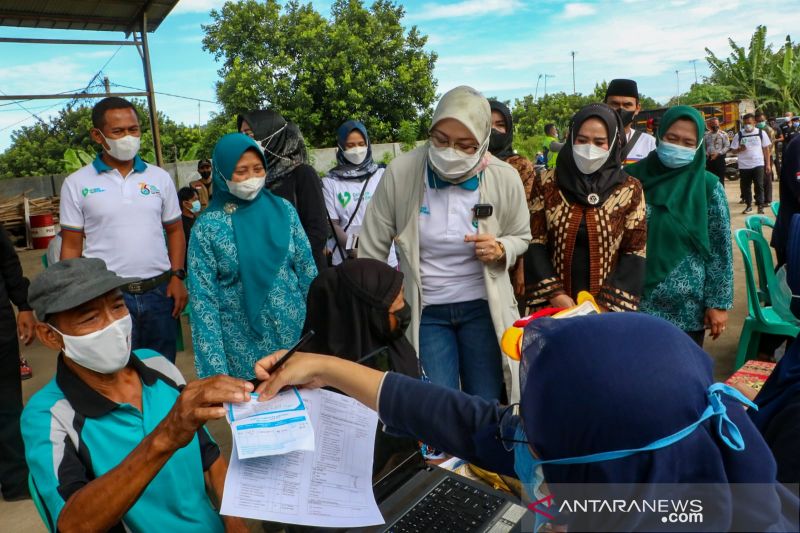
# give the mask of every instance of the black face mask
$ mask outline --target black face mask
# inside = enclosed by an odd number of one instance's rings
[[[634,118],[635,112],[630,110],[620,109],[617,111],[622,121],[622,125],[626,127],[632,123]]]
[[[489,152],[493,154],[502,150],[508,143],[510,135],[508,132],[503,133],[496,129],[492,128],[491,130],[489,146],[488,147]]]
[[[211,171],[209,170],[207,171],[199,171],[199,173],[200,175],[203,180],[208,180],[211,176]]]
[[[393,340],[398,339],[404,335],[408,327],[410,326],[412,317],[411,313],[411,309],[408,303],[404,299],[404,306],[400,309],[392,313],[398,321],[398,326],[389,333]]]

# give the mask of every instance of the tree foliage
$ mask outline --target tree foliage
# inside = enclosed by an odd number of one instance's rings
[[[708,83],[696,83],[691,86],[689,91],[677,97],[673,97],[668,101],[667,106],[672,106],[681,104],[688,105],[734,100],[733,94],[727,87]]]
[[[800,105],[800,45],[793,43],[788,35],[783,46],[776,51],[766,42],[767,26],[759,25],[746,48],[729,39],[730,53],[727,58],[718,57],[714,52],[706,47],[707,59],[711,72],[708,82],[728,89],[734,98],[752,99],[756,107],[771,114],[779,114],[786,110],[796,111]]]
[[[309,143],[316,146],[328,146],[333,144],[337,127],[348,118],[363,120],[375,141],[395,141],[404,121],[417,122],[417,131],[423,131],[437,92],[432,70],[438,55],[423,49],[427,39],[413,25],[407,32],[403,26],[404,8],[386,0],[377,0],[367,9],[361,0],[334,0],[329,21],[310,5],[291,0],[282,7],[276,0],[243,0],[237,2],[229,1],[219,10],[211,11],[212,24],[203,26],[205,33],[203,45],[222,65],[217,90],[218,98],[229,115],[259,108],[273,107],[299,126]]]
[[[77,161],[82,161],[81,153],[96,153],[100,147],[89,137],[92,126],[90,105],[82,105],[77,107],[67,106],[47,122],[40,121],[31,126],[23,126],[11,135],[12,142],[10,147],[0,155],[0,178],[6,178],[69,173]],[[163,156],[166,162],[195,158],[202,133],[197,128],[179,124],[159,113],[159,127],[161,135]],[[148,109],[142,101],[133,101],[141,124],[142,134],[140,155],[147,161],[155,161]]]

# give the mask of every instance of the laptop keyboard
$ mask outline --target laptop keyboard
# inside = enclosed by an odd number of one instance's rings
[[[434,488],[408,512],[386,531],[392,533],[452,532],[457,533],[480,531],[497,512],[505,500],[447,476],[443,481]]]

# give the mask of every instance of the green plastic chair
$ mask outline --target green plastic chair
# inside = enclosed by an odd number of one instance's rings
[[[49,265],[48,264],[47,254],[46,253],[41,256],[41,261],[44,269],[47,269]]]
[[[763,266],[764,271],[759,271],[759,277],[766,294],[766,299],[772,301],[768,287],[777,286],[770,247],[764,238],[758,232],[748,229],[738,229],[735,234],[735,240],[742,254],[745,271],[748,300],[748,315],[745,319],[740,337],[734,371],[738,370],[746,361],[756,357],[761,334],[769,334],[787,336],[794,338],[800,334],[800,327],[794,325],[781,319],[769,305],[765,304],[760,294],[759,286],[756,282],[751,249],[756,253],[756,266],[760,262]]]
[[[48,531],[51,533],[55,530],[52,523],[52,518],[41,500],[41,497],[31,474],[29,474],[28,479],[29,492],[30,492],[32,500],[40,517]]]
[[[773,213],[773,214],[777,219],[780,203],[779,201],[773,201],[771,205],[771,209]]]
[[[756,265],[758,273],[758,285],[759,301],[764,305],[771,305],[771,301],[767,284],[766,270],[775,271],[771,253],[765,257],[760,254],[756,254]],[[747,229],[758,232],[763,238],[763,226],[774,228],[775,220],[766,215],[752,215],[745,218],[745,224]]]

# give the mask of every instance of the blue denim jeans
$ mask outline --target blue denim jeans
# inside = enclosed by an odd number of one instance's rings
[[[176,358],[176,336],[177,328],[176,319],[172,317],[174,302],[173,298],[166,296],[167,281],[155,288],[142,294],[131,294],[123,292],[124,298],[133,322],[132,349],[146,348],[156,351],[174,363]]]
[[[500,349],[492,321],[487,300],[481,299],[467,302],[427,306],[423,309],[420,326],[420,359],[423,369],[431,382],[456,389],[460,388],[467,393],[480,396],[486,399],[500,399],[503,388],[503,375]]]

